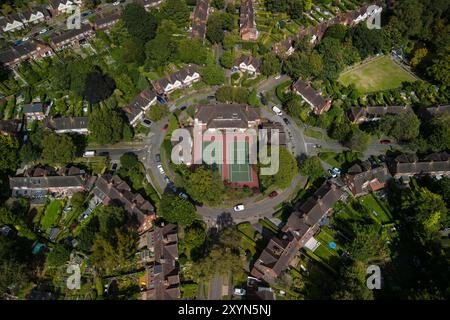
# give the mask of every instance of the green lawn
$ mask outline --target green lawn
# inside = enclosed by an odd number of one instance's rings
[[[375,218],[381,222],[383,224],[390,223],[393,219],[391,214],[388,210],[388,209],[381,205],[377,199],[371,194],[368,194],[358,199],[365,206],[372,212],[376,211],[377,215],[374,214]]]
[[[45,211],[45,213],[41,221],[41,225],[43,228],[45,230],[56,225],[59,218],[62,210],[64,206],[64,201],[62,200],[53,200],[47,207]]]
[[[354,84],[360,93],[366,93],[391,89],[400,87],[402,82],[411,82],[415,81],[415,78],[404,70],[392,60],[390,56],[384,56],[380,58],[366,63],[353,69],[343,73],[340,75],[339,80],[342,84],[346,85]]]
[[[314,130],[310,128],[305,128],[304,130],[304,134],[307,136],[317,139],[323,139],[323,135],[322,132]]]

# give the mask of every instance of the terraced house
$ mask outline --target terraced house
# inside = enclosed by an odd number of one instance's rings
[[[62,50],[66,48],[78,47],[82,44],[88,39],[95,36],[95,33],[91,26],[87,24],[83,24],[80,29],[72,29],[64,31],[58,34],[52,36],[50,40],[51,45],[54,49],[56,51]]]
[[[45,21],[51,17],[49,12],[45,6],[37,6],[30,9],[5,16],[0,19],[0,30],[3,32],[14,32],[23,29],[29,25],[33,25]]]
[[[259,38],[259,33],[256,26],[254,7],[253,0],[241,0],[240,13],[240,21],[239,19],[240,27],[240,35],[242,40],[251,41],[255,41]]]
[[[401,178],[406,183],[408,183],[411,177],[423,175],[429,175],[437,177],[448,176],[450,175],[450,155],[446,152],[439,153],[434,153],[426,156],[420,159],[415,155],[399,155],[390,163],[389,168],[394,178]]]
[[[253,75],[257,75],[260,74],[260,68],[262,63],[261,59],[257,58],[252,57],[254,56],[248,55],[243,55],[237,58],[236,57],[234,68],[240,70],[241,72],[248,73]]]
[[[320,224],[323,219],[332,214],[334,204],[346,198],[346,194],[336,184],[327,181],[305,202],[299,206],[297,205],[294,212],[290,216],[286,224],[282,230],[284,234],[280,237],[273,237],[256,261],[251,271],[252,276],[263,280],[269,283],[274,283],[281,273],[288,268],[301,248],[306,247],[320,228]]]
[[[369,162],[362,162],[364,163],[354,165],[348,169],[347,173],[343,176],[343,180],[347,185],[351,193],[355,196],[359,196],[364,195],[370,192],[379,190],[385,188],[386,184],[392,177],[385,163],[377,167],[372,168]]]
[[[198,38],[204,41],[206,32],[206,24],[208,19],[209,11],[209,0],[197,0],[197,3],[193,13],[192,21],[192,25],[191,38]]]
[[[154,257],[152,262],[146,267],[146,279],[142,296],[142,300],[170,300],[179,299],[181,296],[179,270],[177,261],[179,256],[178,249],[178,243],[177,226],[173,224],[164,225],[156,227],[152,230],[140,237],[139,249],[149,250],[150,256]]]
[[[69,133],[86,134],[90,133],[88,128],[89,122],[88,117],[55,117],[45,120],[45,127],[57,133]]]
[[[12,69],[16,67],[21,63],[27,61],[32,60],[36,61],[53,55],[54,53],[52,48],[46,44],[40,41],[32,39],[20,45],[16,46],[8,46],[0,50],[0,61],[7,67]]]
[[[337,15],[330,19],[320,23],[316,26],[308,27],[301,26],[297,35],[291,36],[273,45],[273,51],[277,54],[283,56],[289,56],[295,51],[294,42],[306,37],[310,37],[313,43],[321,39],[329,27],[336,24],[351,25],[357,24],[368,19],[369,18],[381,13],[382,9],[381,7],[372,7],[369,5],[365,5],[355,10],[343,13],[338,13]],[[379,1],[375,1],[376,4]]]
[[[355,123],[359,123],[369,121],[375,121],[380,120],[382,116],[387,115],[398,115],[404,113],[412,113],[413,111],[411,107],[407,106],[369,106],[367,107],[351,107],[348,113],[349,120]]]
[[[139,95],[135,97],[131,103],[123,109],[127,118],[129,122],[133,127],[137,125],[139,121],[143,119],[144,115],[149,109],[151,105],[155,104],[157,100],[157,96],[152,90],[148,88],[140,93]]]
[[[189,64],[188,66],[172,74],[157,80],[152,81],[152,85],[155,91],[159,95],[168,95],[174,91],[178,89],[185,88],[191,86],[194,82],[200,81],[201,77],[198,72],[199,66],[194,64]]]
[[[122,11],[119,9],[108,12],[101,12],[96,15],[94,19],[93,26],[94,30],[103,30],[108,33],[110,28],[119,21],[122,15]]]
[[[73,8],[78,5],[82,6],[82,1],[80,0],[49,0],[50,9],[54,15],[65,14],[72,12]]]

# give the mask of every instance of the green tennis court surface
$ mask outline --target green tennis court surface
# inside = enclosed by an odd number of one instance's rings
[[[248,182],[252,181],[251,169],[249,163],[249,145],[247,141],[228,141],[227,146],[227,153],[230,158],[231,162],[228,166],[229,176],[229,180],[232,182]]]

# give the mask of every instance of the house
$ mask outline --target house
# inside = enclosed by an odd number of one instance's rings
[[[89,122],[88,117],[54,117],[46,120],[45,125],[48,129],[52,130],[57,133],[69,133],[86,134],[90,133],[88,128]]]
[[[51,168],[37,167],[28,170],[21,176],[9,177],[9,183],[13,198],[14,197],[24,197],[34,199],[44,198],[46,196],[58,197],[59,198],[71,197],[73,193],[85,190],[85,183],[86,179],[85,172],[76,167],[64,168],[64,170],[55,171]]]
[[[37,24],[41,22],[43,22],[51,18],[51,16],[49,12],[45,6],[38,6],[28,10],[22,12],[23,16],[26,20],[27,25],[28,24]]]
[[[45,114],[44,105],[41,103],[32,103],[30,104],[26,104],[21,106],[22,111],[23,113],[26,117],[28,121],[35,120],[42,120],[45,118]]]
[[[144,114],[149,110],[150,106],[156,103],[157,97],[155,93],[149,88],[143,91],[137,96],[133,100],[128,106],[124,108],[125,114],[130,124],[135,127],[139,121],[143,118]]]
[[[174,91],[183,88],[191,86],[195,82],[199,81],[201,78],[198,72],[199,67],[194,64],[189,64],[188,66],[172,74],[157,80],[152,81],[152,85],[154,89],[158,95],[168,95]]]
[[[278,130],[279,140],[278,144],[281,146],[285,146],[287,142],[286,134],[284,128],[284,127],[281,123],[277,122],[274,122],[268,121],[266,122],[262,122],[259,127],[259,129],[266,129],[267,131],[267,135],[268,143],[271,144],[271,139],[272,133],[271,135],[272,130]]]
[[[255,263],[251,271],[252,276],[263,280],[269,283],[274,283],[280,274],[287,269],[301,248],[305,247],[308,242],[320,228],[320,223],[323,219],[332,214],[334,204],[346,197],[345,193],[335,184],[327,181],[308,199],[302,205],[296,205],[296,209],[290,216],[286,224],[282,229],[283,234],[281,237],[277,236],[272,238]]]
[[[136,3],[142,6],[143,6],[146,11],[149,11],[153,8],[155,8],[162,4],[164,0],[137,0]]]
[[[149,231],[141,237],[139,248],[145,248],[153,253],[154,261],[151,265],[147,267],[146,274],[146,286],[142,294],[142,300],[170,300],[179,299],[181,296],[179,270],[177,262],[179,256],[178,249],[178,243],[177,226],[173,224],[169,224],[156,227],[153,231]]]
[[[25,28],[26,20],[26,18],[20,13],[15,13],[7,16],[0,20],[0,28],[1,28],[3,32],[14,32]]]
[[[371,169],[370,163],[362,163],[360,164],[356,164],[349,168],[347,172],[343,177],[343,180],[346,184],[351,192],[355,197],[363,195],[373,191],[376,191],[384,188],[388,182],[392,177],[385,163],[377,167]]]
[[[58,34],[53,35],[50,39],[50,42],[55,51],[58,51],[70,47],[78,47],[88,39],[95,36],[95,32],[89,24],[82,24],[81,29],[72,29],[66,30]]]
[[[420,109],[420,113],[425,117],[430,118],[443,113],[450,114],[450,105],[437,105],[439,106],[431,107],[424,107]]]
[[[5,135],[10,135],[14,136],[17,135],[22,132],[23,127],[24,129],[24,124],[22,120],[15,119],[13,120],[0,120],[0,134]]]
[[[250,107],[248,105],[238,104],[220,104],[216,105],[206,105],[197,107],[193,124],[201,126],[202,130],[210,129],[215,130],[219,130],[236,129],[234,130],[243,132],[247,129],[252,128],[256,129],[261,121],[258,108]]]
[[[328,111],[331,107],[332,101],[331,99],[325,99],[320,93],[313,89],[309,82],[304,81],[299,79],[292,85],[292,90],[297,94],[301,96],[311,107],[316,116]]]
[[[109,28],[110,28],[119,21],[122,15],[122,11],[120,9],[108,12],[101,12],[97,14],[96,15],[94,19],[93,26],[94,30],[103,30],[108,33]]]
[[[258,39],[259,33],[256,27],[255,15],[253,3],[253,0],[241,0],[240,13],[240,17],[239,21],[240,25],[240,35],[242,40],[249,41],[255,41]]]
[[[197,0],[197,3],[193,13],[192,21],[192,25],[191,38],[198,38],[202,40],[206,39],[205,38],[206,30],[206,24],[208,19],[209,9],[209,0]]]
[[[407,181],[411,177],[421,175],[429,175],[437,177],[446,176],[450,176],[450,155],[446,152],[439,153],[434,153],[420,159],[414,155],[398,155],[389,165],[389,169],[394,178],[401,178]]]
[[[271,238],[269,242],[255,263],[251,271],[252,276],[265,281],[268,283],[274,283],[278,276],[285,270],[286,270],[301,248],[300,247],[297,240],[290,234],[282,236],[282,238],[276,237]]]
[[[139,233],[142,233],[148,230],[152,227],[153,220],[156,218],[154,208],[150,202],[143,198],[141,194],[132,192],[130,186],[117,175],[106,174],[97,178],[93,191],[96,201],[100,201],[105,205],[114,204],[123,207],[129,216],[129,220],[128,224]]]
[[[48,0],[51,12],[55,15],[71,13],[73,11],[73,7],[77,5],[81,5],[83,1],[79,0]]]
[[[387,115],[398,115],[404,113],[412,113],[413,111],[411,107],[407,106],[369,106],[367,107],[351,107],[348,113],[349,120],[355,123],[360,123],[368,121],[375,121],[380,120],[382,116]]]
[[[307,36],[311,37],[311,42],[313,43],[322,38],[328,28],[335,24],[353,25],[361,22],[373,16],[380,14],[382,10],[381,6],[376,7],[372,7],[369,5],[365,5],[350,12],[340,13],[330,19],[322,22],[315,26],[307,28],[300,27],[297,35],[288,37],[288,38],[274,44],[272,49],[277,54],[281,56],[288,56],[295,51],[293,44],[294,42]],[[372,9],[368,13],[368,8]],[[377,3],[380,1],[374,1]]]
[[[16,46],[7,46],[0,50],[0,62],[6,66],[12,69],[21,63],[25,61],[32,60],[36,61],[53,55],[53,51],[51,47],[44,43],[40,41],[33,39]]]
[[[260,74],[260,68],[262,63],[261,59],[252,57],[253,56],[248,55],[244,55],[239,57],[235,60],[235,64],[234,68],[239,70],[242,72],[249,73],[255,75]]]

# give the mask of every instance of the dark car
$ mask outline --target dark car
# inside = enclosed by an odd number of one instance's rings
[[[214,100],[215,98],[215,96],[207,96],[207,99],[210,100]]]
[[[289,124],[290,123],[288,119],[287,118],[283,118],[283,121],[287,124]]]
[[[188,106],[184,105],[180,107],[180,110],[183,111],[187,109],[187,107]]]
[[[386,145],[392,144],[391,143],[391,141],[389,140],[380,140],[380,143]]]
[[[118,164],[116,163],[115,162],[112,166],[112,170],[115,171],[116,171]]]
[[[167,131],[168,127],[168,124],[166,124],[163,128],[164,131]]]
[[[100,151],[99,156],[109,156],[109,152],[101,152]]]
[[[269,194],[269,198],[273,198],[279,195],[278,194],[276,191],[274,191]]]
[[[160,154],[156,154],[155,156],[155,160],[156,162],[160,162],[161,161]]]

